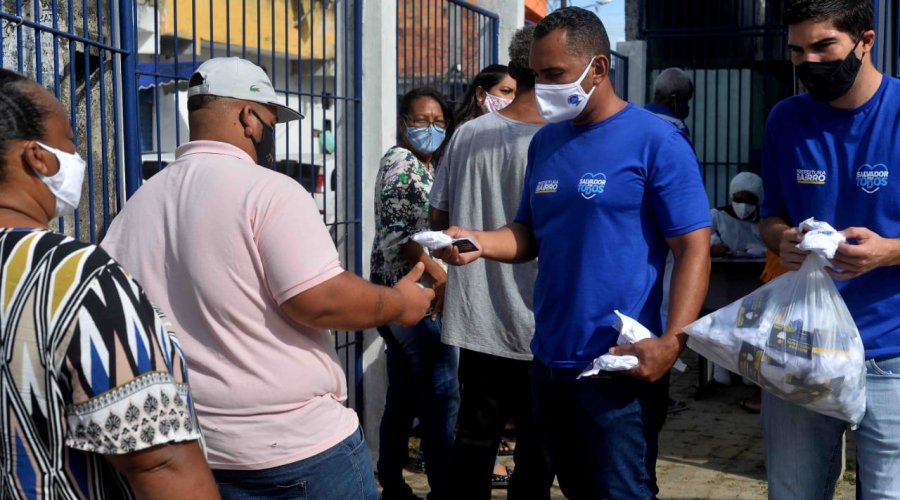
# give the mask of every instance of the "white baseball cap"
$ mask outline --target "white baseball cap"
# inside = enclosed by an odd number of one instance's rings
[[[204,81],[200,84],[191,86],[188,90],[188,97],[199,95],[211,95],[261,103],[275,107],[278,123],[302,119],[303,115],[292,109],[278,102],[279,98],[275,91],[269,78],[263,69],[249,61],[236,57],[220,57],[207,60],[198,67],[191,79],[199,74]]]

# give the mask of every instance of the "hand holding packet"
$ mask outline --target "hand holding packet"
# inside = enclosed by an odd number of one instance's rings
[[[424,231],[412,235],[411,239],[423,246],[431,250],[438,250],[453,245],[457,246],[462,254],[463,253],[480,249],[477,243],[472,238],[468,237],[459,238],[455,239],[440,231]]]
[[[601,371],[624,371],[636,368],[639,364],[639,360],[636,356],[630,355],[619,356],[607,353],[593,360],[577,378],[590,377],[599,375]],[[620,313],[618,310],[614,310],[618,320],[612,325],[620,334],[617,339],[617,345],[631,344],[643,340],[657,337],[642,324],[630,317]],[[682,372],[686,369],[686,365],[679,358],[673,367],[678,371]]]

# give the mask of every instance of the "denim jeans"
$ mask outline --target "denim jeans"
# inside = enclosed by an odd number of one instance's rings
[[[458,421],[458,432],[455,443],[453,468],[451,474],[453,498],[469,500],[489,500],[492,495],[492,473],[503,428],[510,415],[515,419],[517,437],[514,453],[515,470],[509,481],[508,500],[549,500],[553,478],[541,436],[533,421],[533,412],[531,378],[531,361],[510,359],[460,348],[460,380],[462,384],[462,401]]]
[[[409,489],[402,477],[402,471],[408,462],[408,445],[413,419],[418,415],[422,432],[422,445],[425,455],[426,473],[432,494],[428,498],[441,498],[446,492],[449,485],[450,464],[452,455],[453,432],[459,407],[458,349],[441,343],[441,322],[427,317],[413,327],[404,327],[394,324],[378,329],[385,341],[388,381],[385,408],[380,427],[380,451],[377,465],[378,475],[385,498],[404,495]]]
[[[845,422],[807,410],[763,392],[762,411],[765,440],[769,499],[829,499],[833,497],[841,465],[842,436],[847,426]],[[900,499],[900,357],[890,359],[866,361],[866,413],[855,433],[857,448],[857,497],[864,500],[875,499]]]
[[[562,493],[571,500],[655,499],[658,490],[655,470],[658,450],[658,435],[666,417],[667,405],[668,377],[654,383],[646,383],[623,374],[612,374],[577,380],[580,369],[552,369],[535,360],[532,367],[533,393],[537,425],[544,433],[550,457],[552,470],[556,473]]]
[[[377,500],[378,496],[368,448],[359,428],[352,435],[326,451],[300,461],[264,470],[212,470],[223,500],[252,500],[275,499],[308,500]]]

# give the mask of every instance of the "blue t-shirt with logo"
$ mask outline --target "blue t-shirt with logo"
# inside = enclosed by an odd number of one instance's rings
[[[778,216],[795,226],[810,216],[828,222],[839,230],[851,227],[865,227],[887,238],[900,238],[900,84],[900,80],[884,76],[878,91],[868,102],[854,110],[837,110],[804,94],[786,99],[777,105],[770,114],[766,128],[762,168],[765,198],[760,211],[763,217]],[[900,355],[900,266],[877,269],[853,279],[835,282],[859,329],[868,358],[883,359]]]
[[[534,298],[535,332],[531,347],[536,358],[552,368],[581,368],[614,345],[619,334],[612,327],[615,320],[614,309],[634,318],[659,335],[661,331],[662,280],[668,247],[665,239],[710,226],[710,212],[696,157],[682,132],[652,113],[629,104],[624,109],[604,121],[584,127],[566,122],[546,125],[534,137],[529,148],[525,183],[516,222],[532,227],[538,250],[538,270]]]

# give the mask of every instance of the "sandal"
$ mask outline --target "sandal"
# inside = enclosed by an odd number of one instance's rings
[[[498,456],[512,456],[514,453],[514,447],[505,439],[501,439],[498,449]]]
[[[508,488],[509,484],[509,479],[513,472],[513,468],[507,467],[508,474],[492,474],[491,487],[495,489],[501,489]]]

